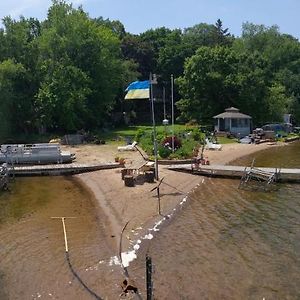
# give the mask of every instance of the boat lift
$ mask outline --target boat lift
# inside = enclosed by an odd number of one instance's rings
[[[251,188],[262,189],[266,191],[269,190],[270,187],[274,186],[275,183],[279,181],[280,177],[280,172],[281,170],[276,168],[274,172],[270,172],[257,168],[254,167],[255,158],[253,160],[249,170],[249,168],[245,166],[244,174],[240,180],[239,189],[244,188]]]

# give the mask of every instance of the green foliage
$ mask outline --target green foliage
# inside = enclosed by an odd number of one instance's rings
[[[164,147],[168,148],[172,148],[172,149],[174,143],[174,149],[176,150],[182,147],[182,143],[181,139],[180,139],[176,136],[172,137],[174,136],[168,136],[162,139],[158,139],[161,140],[161,143]]]
[[[26,123],[27,113],[30,108],[30,103],[28,98],[22,92],[22,86],[26,84],[26,71],[22,64],[15,63],[13,60],[9,59],[0,63],[0,92],[1,96],[0,107],[0,116],[1,120],[0,133],[0,142],[9,137],[13,132],[17,131],[20,127]]]
[[[154,147],[152,135],[151,133],[147,132],[141,139],[139,143],[139,144],[146,153],[150,156],[154,154]]]
[[[168,158],[169,156],[172,152],[173,151],[168,148],[163,146],[164,145],[159,145],[158,149],[158,153],[160,157],[164,159],[164,158]]]
[[[42,28],[42,34],[39,40],[39,47],[42,59],[39,64],[41,79],[41,86],[37,98],[41,113],[40,121],[43,125],[72,130],[79,129],[83,127],[100,125],[103,121],[112,107],[118,88],[122,82],[122,66],[120,58],[119,40],[112,30],[93,21],[80,9],[76,10],[64,2],[54,2],[48,13],[48,19]]]
[[[135,139],[138,143],[145,134],[145,130],[140,128],[139,130],[138,128],[136,135],[135,134]]]
[[[202,132],[197,128],[195,128],[192,132],[192,136],[195,141],[203,143],[201,142],[204,142],[205,138],[205,134]]]
[[[289,111],[289,108],[292,102],[292,99],[287,96],[286,93],[285,87],[278,83],[274,83],[268,90],[267,101],[270,118],[273,122],[281,122],[282,120],[283,115]]]
[[[174,153],[170,154],[169,158],[172,159],[188,159],[193,157],[194,153],[194,149],[198,146],[198,142],[191,139],[192,140],[183,140],[182,147],[176,150]]]
[[[124,90],[127,85],[138,78],[147,80],[150,72],[158,74],[159,82],[168,92],[171,73],[175,76],[175,101],[178,109],[177,120],[185,122],[192,119],[201,124],[211,124],[213,115],[220,113],[227,107],[234,106],[253,117],[253,126],[259,126],[268,122],[281,121],[283,113],[292,113],[295,121],[300,123],[300,42],[290,35],[280,33],[278,26],[269,27],[248,23],[244,23],[242,36],[238,38],[233,37],[219,19],[213,24],[200,23],[183,30],[179,29],[172,30],[164,27],[148,30],[138,35],[128,33],[120,21],[100,18],[92,19],[80,6],[78,10],[64,0],[53,0],[46,19],[41,22],[33,18],[14,20],[10,17],[3,17],[3,27],[0,31],[0,90],[1,94],[0,113],[2,124],[0,131],[0,137],[33,134],[45,129],[51,132],[75,131],[79,129],[94,130],[111,121],[111,115],[114,110],[121,114],[127,107],[139,114],[140,102],[123,103]],[[153,154],[151,127],[139,127],[145,131],[138,133],[136,139],[143,143],[149,154]],[[171,131],[165,132],[165,127],[157,127],[157,139],[162,140]],[[192,140],[199,142],[203,139],[202,134],[189,127],[192,132]],[[185,140],[186,128],[175,128],[176,134]],[[186,156],[184,142],[182,152],[179,156]],[[134,129],[131,137],[137,133]]]
[[[182,114],[183,118],[187,120],[194,119],[201,121],[209,119],[215,114],[223,110],[223,107],[231,106],[232,101],[238,94],[238,82],[236,76],[236,66],[239,60],[238,54],[231,50],[225,47],[218,47],[214,48],[202,47],[197,50],[196,54],[186,61],[184,76],[177,80],[183,99],[176,104]]]

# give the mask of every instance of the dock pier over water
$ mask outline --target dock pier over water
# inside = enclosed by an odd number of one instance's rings
[[[171,170],[185,172],[200,175],[214,177],[220,177],[241,179],[244,176],[245,172],[250,171],[251,167],[238,166],[224,165],[201,165],[197,168],[193,168],[191,164],[182,164],[180,165],[173,165],[169,166],[170,171]],[[300,183],[300,169],[294,168],[280,168],[280,175],[277,181],[280,182],[293,182]],[[255,167],[266,173],[277,173],[278,168]]]
[[[45,165],[41,165],[25,166],[27,165],[19,166],[14,166],[14,176],[49,176],[70,175],[77,174],[94,171],[108,169],[118,168],[122,166],[118,163],[110,163],[88,164],[81,164],[72,163],[68,164],[59,164]]]

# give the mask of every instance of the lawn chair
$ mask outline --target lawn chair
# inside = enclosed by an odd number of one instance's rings
[[[137,143],[135,140],[131,145],[121,146],[118,147],[118,151],[134,151],[138,150],[136,148]]]
[[[205,140],[206,144],[205,148],[208,150],[220,150],[222,149],[222,145],[220,144],[215,144],[211,142],[207,139]]]

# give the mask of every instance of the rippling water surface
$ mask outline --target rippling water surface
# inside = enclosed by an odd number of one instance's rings
[[[66,219],[66,224],[69,246],[70,260],[74,269],[86,284],[99,295],[112,295],[112,300],[117,298],[115,283],[121,281],[115,277],[113,268],[107,265],[111,254],[111,250],[108,244],[104,242],[105,234],[105,221],[95,204],[94,200],[77,182],[61,177],[36,177],[34,178],[17,178],[11,187],[11,193],[0,193],[0,299],[14,299],[96,299],[83,288],[72,274],[66,261],[62,223],[60,219],[51,219],[51,217],[71,216],[76,218]]]
[[[269,192],[255,192],[238,190],[239,181],[234,180],[205,178],[204,182],[189,198],[188,203],[179,215],[175,218],[148,244],[143,247],[138,260],[133,264],[132,269],[137,275],[137,280],[143,275],[142,270],[143,260],[147,251],[151,255],[155,268],[154,279],[155,295],[160,299],[300,299],[300,184],[289,184],[281,185],[277,191]],[[256,165],[263,166],[279,166],[300,167],[300,143],[270,150],[256,155]],[[250,164],[253,158],[248,158],[237,162],[241,164]]]

